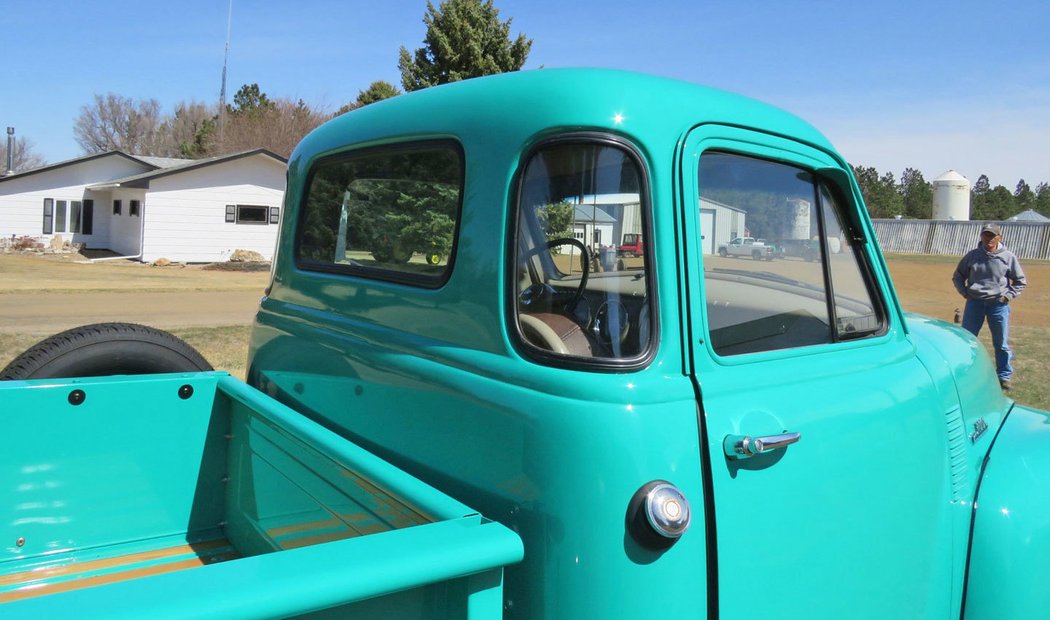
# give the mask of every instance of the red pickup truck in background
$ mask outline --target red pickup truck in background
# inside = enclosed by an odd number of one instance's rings
[[[623,235],[623,244],[617,247],[617,256],[622,256],[631,257],[644,255],[644,247],[642,235],[637,233],[627,233]]]

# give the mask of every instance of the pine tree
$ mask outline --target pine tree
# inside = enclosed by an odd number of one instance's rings
[[[392,84],[383,80],[378,80],[371,83],[368,88],[359,92],[355,100],[341,107],[334,115],[338,116],[376,102],[397,96],[402,94],[400,90]]]
[[[498,19],[499,12],[491,0],[443,0],[437,9],[429,0],[423,20],[427,27],[423,46],[410,53],[403,45],[400,50],[399,68],[402,76],[402,85],[406,91],[413,91],[432,86],[481,76],[519,70],[524,65],[533,41],[520,34],[514,41],[509,38],[511,19],[503,22]]]
[[[1024,179],[1020,179],[1015,189],[1014,196],[1016,213],[1029,209],[1034,207],[1036,200],[1036,195]]]
[[[922,219],[928,219],[932,217],[932,209],[933,193],[931,184],[926,182],[919,170],[907,167],[901,175],[900,190],[904,207],[905,216]]]
[[[1034,208],[1043,215],[1050,215],[1050,184],[1043,182],[1037,186],[1035,191],[1036,199]]]

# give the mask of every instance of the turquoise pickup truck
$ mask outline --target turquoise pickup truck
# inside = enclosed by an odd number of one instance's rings
[[[470,80],[395,97],[338,117],[307,136],[290,157],[284,213],[272,278],[254,321],[246,384],[206,370],[206,363],[157,335],[46,340],[11,364],[0,392],[0,411],[10,446],[4,451],[0,599],[0,615],[73,609],[102,616],[277,616],[353,609],[386,617],[626,618],[775,616],[787,618],[1042,618],[1050,605],[1045,579],[1050,545],[1050,415],[1005,398],[983,346],[957,326],[902,311],[849,166],[817,130],[780,109],[697,85],[625,72],[547,69]],[[813,260],[744,261],[719,255],[718,248],[743,235],[808,246]],[[106,562],[120,550],[177,557],[137,562],[129,578],[108,584]],[[631,234],[647,240],[639,256],[595,261],[595,247]],[[197,567],[153,575],[148,566],[185,560]],[[61,573],[69,566],[89,567],[83,579]]]

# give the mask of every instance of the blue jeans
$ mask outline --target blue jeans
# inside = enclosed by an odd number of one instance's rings
[[[967,300],[962,319],[962,326],[976,336],[987,319],[992,338],[998,378],[1002,380],[1009,380],[1014,372],[1011,365],[1012,353],[1008,343],[1010,310],[1009,305],[995,300],[989,301]]]

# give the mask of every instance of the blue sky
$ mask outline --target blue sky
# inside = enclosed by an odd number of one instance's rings
[[[899,175],[905,167],[917,167],[929,181],[952,168],[974,181],[982,173],[1012,190],[1020,177],[1033,186],[1050,178],[1050,4],[1044,0],[1006,2],[941,1],[799,2],[790,0],[659,2],[535,0],[496,0],[502,18],[513,18],[512,35],[523,32],[534,41],[526,67],[596,66],[635,70],[683,79],[748,95],[797,113],[823,131],[849,161]],[[228,0],[181,0],[177,2],[2,0],[0,126],[15,126],[18,136],[32,140],[36,152],[52,163],[82,155],[71,134],[74,119],[95,93],[113,92],[136,99],[156,98],[169,113],[178,101],[218,101],[226,31]],[[303,0],[294,3],[263,0],[234,0],[228,75],[229,98],[242,84],[255,82],[271,97],[298,98],[333,111],[378,78],[400,85],[396,58],[401,44],[413,50],[423,42],[425,0]]]

